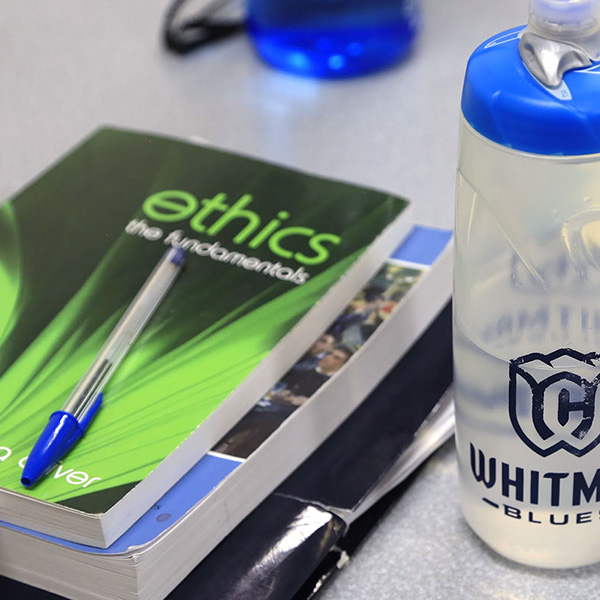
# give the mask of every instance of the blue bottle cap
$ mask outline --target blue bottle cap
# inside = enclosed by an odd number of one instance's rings
[[[462,97],[462,112],[468,123],[483,136],[499,144],[521,151],[544,155],[582,155],[600,153],[600,62],[593,63],[590,67],[567,72],[560,86],[553,88],[544,87],[526,68],[519,53],[519,34],[524,27],[518,27],[501,33],[489,39],[475,50],[468,62]]]

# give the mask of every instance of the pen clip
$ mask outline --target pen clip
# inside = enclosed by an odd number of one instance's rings
[[[103,399],[103,392],[100,392],[92,405],[88,411],[84,415],[79,422],[81,428],[84,432],[88,427],[98,411],[102,403]]]

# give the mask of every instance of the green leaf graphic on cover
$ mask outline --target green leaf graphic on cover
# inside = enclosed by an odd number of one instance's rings
[[[106,403],[89,432],[59,468],[32,491],[25,492],[18,483],[19,467],[5,463],[0,470],[0,485],[45,500],[58,501],[81,494],[85,489],[65,484],[67,476],[77,481],[95,477],[93,492],[142,479],[229,395],[270,351],[273,346],[344,272],[361,252],[356,252],[302,286],[295,286],[264,305],[259,295],[166,354],[161,354],[163,324],[144,333],[106,388]],[[86,339],[82,334],[85,310],[103,274],[102,264],[71,301],[0,379],[0,397],[11,398],[0,413],[0,445],[11,448],[16,457],[25,456],[51,412],[61,407],[67,395],[91,362],[118,319],[121,311],[103,323]],[[117,245],[109,255],[122,251]]]
[[[16,317],[15,313],[20,289],[19,246],[18,232],[14,208],[9,204],[5,204],[0,209],[0,345],[12,330]]]
[[[374,239],[406,207],[405,201],[371,190],[309,176],[250,159],[155,136],[120,131],[103,128],[0,209],[0,486],[44,500],[60,501],[130,485],[151,472],[260,362]],[[163,241],[174,230],[205,245],[215,244],[258,261],[272,262],[276,273],[258,272],[191,251],[184,271],[105,389],[105,403],[87,434],[56,470],[31,491],[20,486],[21,463],[54,410],[60,409],[166,248]],[[175,210],[164,219],[154,217],[143,209],[146,199],[165,190],[183,190],[198,200],[194,215]],[[301,268],[296,256],[312,256],[317,250],[303,234],[309,232],[313,240],[331,234],[342,243],[329,245],[329,258],[316,265],[302,264],[310,278],[303,285],[277,279],[277,262],[291,272]],[[248,194],[252,196],[251,214],[243,211],[228,217],[213,233],[209,229],[225,215],[223,206],[201,224],[202,203],[223,194],[229,207]],[[153,240],[124,229],[134,219],[159,232]],[[261,223],[251,235],[241,233],[258,219]]]

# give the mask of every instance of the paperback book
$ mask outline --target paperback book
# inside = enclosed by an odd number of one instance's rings
[[[0,547],[11,551],[0,552],[0,573],[74,599],[162,599],[326,438],[327,442],[267,501],[271,507],[284,503],[280,510],[269,510],[270,519],[285,518],[288,503],[336,507],[325,510],[327,517],[349,522],[414,468],[451,432],[447,422],[434,428],[435,436],[420,436],[422,443],[406,456],[401,471],[390,469],[411,443],[419,427],[447,388],[451,375],[450,341],[446,325],[448,309],[443,318],[435,318],[449,300],[451,285],[450,233],[417,226],[342,312],[309,343],[297,361],[268,391],[258,398],[245,416],[170,490],[139,521],[107,549],[88,547],[8,524],[0,528]],[[205,598],[223,598],[227,577],[210,578],[210,571],[240,573],[226,553],[218,549],[207,559],[213,564],[196,583]],[[365,405],[332,436],[337,427],[367,398]],[[430,376],[422,376],[424,352],[429,358]],[[252,559],[252,553],[244,552],[243,564]],[[70,578],[56,576],[68,567]],[[243,548],[253,547],[254,541],[247,538]]]
[[[174,139],[115,129],[101,129],[0,208],[0,429],[0,519],[75,542],[102,547],[110,546],[199,460],[297,360],[315,337],[369,280],[411,226],[406,201],[380,192],[308,175],[282,167]],[[186,251],[186,267],[105,388],[103,405],[82,440],[35,486],[26,490],[19,481],[26,457],[53,412],[61,408],[165,250],[171,247]]]

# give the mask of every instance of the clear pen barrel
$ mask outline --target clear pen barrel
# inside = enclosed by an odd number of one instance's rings
[[[184,251],[176,249],[169,249],[148,278],[127,310],[107,340],[93,363],[73,391],[63,406],[62,410],[70,413],[80,420],[91,407],[104,386],[124,357],[147,323],[181,271]]]

